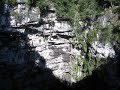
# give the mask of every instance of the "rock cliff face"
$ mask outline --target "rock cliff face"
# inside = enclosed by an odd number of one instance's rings
[[[0,10],[0,62],[3,62],[15,64],[25,64],[29,62],[34,62],[36,66],[42,67],[43,68],[45,67],[50,68],[55,76],[65,80],[70,81],[72,80],[71,61],[71,54],[76,57],[80,54],[80,49],[79,51],[76,49],[71,47],[71,44],[70,39],[73,38],[72,32],[72,28],[68,23],[67,21],[63,20],[59,20],[57,19],[54,6],[52,4],[45,10],[43,15],[39,15],[43,12],[40,12],[38,7],[32,7],[28,6],[24,0],[18,0],[18,1],[17,5],[12,7],[12,6],[5,4],[1,4],[0,7],[4,9]],[[107,58],[109,57],[113,58],[115,56],[115,52],[111,44],[107,43],[109,44],[104,45],[101,43],[97,41],[95,41],[91,46],[90,50],[94,57],[98,56],[103,58]],[[106,26],[107,18],[103,16],[104,17],[100,17],[102,23],[104,28]],[[46,61],[42,61],[41,56],[45,58]],[[81,75],[82,74],[78,75],[81,76]]]
[[[1,20],[0,27],[1,28],[0,33],[0,47],[1,45],[0,54],[0,58],[1,58],[0,62],[4,62],[17,64],[21,64],[26,63],[32,61],[38,66],[42,67],[43,62],[41,60],[40,56],[44,57],[46,61],[45,60],[46,65],[45,67],[49,68],[54,71],[53,72],[56,77],[70,81],[71,79],[70,65],[70,61],[71,47],[69,39],[72,38],[71,32],[71,28],[67,21],[57,21],[57,20],[54,8],[52,6],[49,8],[46,16],[40,16],[40,13],[39,8],[35,7],[30,7],[24,2],[19,2],[17,5],[17,6],[12,7],[8,5],[4,4],[0,6],[5,8],[4,9],[1,13],[5,13],[0,16]]]

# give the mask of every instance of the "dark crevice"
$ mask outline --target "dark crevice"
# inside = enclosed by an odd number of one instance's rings
[[[74,37],[70,35],[69,37],[69,35],[65,35],[57,34],[59,37],[64,38],[68,40],[71,38],[72,38]]]

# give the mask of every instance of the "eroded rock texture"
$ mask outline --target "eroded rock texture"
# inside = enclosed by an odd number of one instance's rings
[[[17,4],[14,6],[9,5],[2,3],[0,3],[0,50],[0,62],[2,63],[4,62],[8,64],[22,64],[33,63],[37,66],[41,68],[48,68],[52,70],[52,72],[55,76],[68,81],[72,81],[72,73],[74,73],[71,68],[72,67],[71,63],[71,55],[73,56],[72,57],[76,57],[80,55],[82,51],[71,47],[70,40],[72,37],[73,39],[72,31],[72,27],[68,24],[67,20],[62,19],[58,19],[56,15],[54,5],[52,4],[48,6],[45,10],[41,11],[40,11],[38,7],[33,7],[29,6],[26,2],[26,0],[17,0]],[[109,58],[114,58],[115,54],[115,52],[112,45],[109,43],[105,45],[104,44],[97,41],[94,41],[90,48],[90,53],[95,57],[99,56],[101,58],[106,58],[111,57]],[[111,14],[106,14],[97,19],[102,23],[102,27],[106,27],[109,21],[112,26],[112,22],[113,22],[111,18],[115,17],[115,21],[117,24],[116,18],[118,17]],[[94,27],[94,22],[92,19],[90,23],[90,27],[87,27],[87,26],[84,22],[80,21],[80,25],[81,29],[85,26],[89,29],[88,30],[86,30],[85,36],[90,28],[91,31]],[[78,76],[82,76],[82,71],[81,69],[79,74],[78,72]],[[41,57],[45,57],[45,61],[42,61]],[[81,61],[81,66],[83,65],[83,61]],[[74,59],[72,62],[75,63]],[[84,56],[81,57],[84,58]],[[99,33],[98,36],[99,38]]]
[[[32,61],[37,65],[35,66],[44,67],[44,66],[51,69],[56,77],[58,77],[62,79],[70,81],[71,80],[70,65],[70,57],[71,47],[69,39],[73,38],[72,37],[71,32],[71,28],[67,21],[57,21],[56,15],[55,12],[53,5],[49,5],[51,6],[48,8],[49,13],[48,11],[46,15],[44,15],[40,16],[40,13],[39,8],[35,7],[31,7],[26,4],[27,3],[23,1],[19,2],[18,0],[18,4],[15,6],[11,7],[10,5],[2,4],[0,5],[2,9],[3,6],[4,8],[2,12],[1,10],[2,15],[0,17],[1,20],[0,25],[0,48],[1,46],[0,53],[0,62],[3,62],[15,64],[24,64]],[[40,56],[44,57],[45,59],[45,65],[42,65],[43,63]]]

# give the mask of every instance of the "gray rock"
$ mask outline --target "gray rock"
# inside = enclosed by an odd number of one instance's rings
[[[11,14],[10,19],[10,27],[8,27],[9,32],[20,32],[20,35],[18,39],[15,39],[15,41],[9,41],[8,37],[7,39],[12,47],[14,46],[14,48],[9,48],[11,47],[7,46],[4,48],[0,49],[0,57],[1,61],[10,63],[19,64],[28,63],[33,62],[37,67],[44,68],[46,67],[51,69],[56,77],[70,81],[71,80],[70,73],[70,55],[69,53],[71,49],[69,42],[71,42],[69,40],[71,37],[70,32],[71,34],[71,29],[70,25],[66,22],[65,21],[61,22],[56,21],[56,17],[57,18],[55,13],[50,13],[45,17],[40,17],[40,12],[38,7],[33,8],[29,9],[29,7],[25,4],[26,0],[17,0],[18,5],[12,9],[14,13],[15,14]],[[3,25],[7,26],[6,25],[6,21],[5,18],[9,18],[5,16],[1,17],[0,16],[2,22],[0,26]],[[53,5],[50,5],[50,10],[54,10]],[[44,23],[40,24],[41,22],[40,18],[41,20],[42,18]],[[41,56],[45,58],[45,62],[41,57]],[[1,42],[0,45],[1,47],[3,44],[3,42]],[[19,74],[18,76],[15,77],[19,77]],[[21,38],[24,37],[26,38]]]
[[[104,44],[97,41],[93,42],[93,43],[91,47],[92,47],[90,50],[92,54],[92,55],[96,57],[97,56],[103,58],[109,58],[107,57],[114,58],[115,56],[115,52],[111,43],[108,43],[104,45]]]

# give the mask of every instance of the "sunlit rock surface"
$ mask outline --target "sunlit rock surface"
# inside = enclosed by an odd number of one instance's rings
[[[115,58],[115,52],[111,43],[107,43],[105,44],[98,42],[100,41],[95,41],[91,46],[91,51],[92,55],[96,57],[97,56],[103,58]]]
[[[30,9],[24,1],[18,0],[18,4],[9,10],[9,7],[5,7],[5,13],[9,13],[9,15],[8,16],[2,15],[0,18],[1,19],[0,26],[0,33],[4,32],[4,28],[6,32],[6,33],[1,36],[0,37],[0,46],[2,47],[0,50],[0,61],[3,62],[18,64],[21,64],[26,63],[32,61],[37,65],[35,66],[50,68],[55,76],[65,80],[70,81],[71,80],[70,69],[70,58],[71,46],[69,40],[71,38],[72,38],[71,32],[71,28],[69,24],[68,25],[66,21],[60,21],[62,22],[57,21],[56,16],[56,14],[52,12],[53,13],[48,13],[47,16],[41,17],[40,18],[40,13],[39,8],[35,7],[31,8]],[[49,9],[54,11],[54,9],[52,5],[50,5]],[[45,58],[46,61],[43,63],[41,56]],[[5,34],[8,32],[9,32],[9,34]],[[16,33],[17,31],[17,34],[13,34]],[[5,41],[4,39],[5,37]]]
[[[71,73],[72,73],[71,68],[71,55],[77,57],[81,52],[81,51],[71,47],[70,40],[73,37],[71,33],[72,31],[71,26],[66,22],[68,21],[57,20],[54,5],[51,4],[48,9],[52,12],[47,12],[47,15],[44,16],[40,15],[40,12],[38,7],[29,7],[26,3],[27,0],[17,0],[18,4],[16,6],[12,7],[8,5],[4,4],[0,5],[0,15],[1,13],[0,20],[0,62],[19,64],[27,63],[33,61],[35,65],[44,68],[46,67],[52,70],[52,72],[55,76],[68,81],[73,81]],[[92,45],[90,49],[92,55],[96,57],[96,56],[104,58],[108,58],[108,57],[112,58],[115,56],[115,52],[112,45],[108,43],[104,45],[102,43],[98,42],[95,41]],[[110,21],[109,20],[106,15],[103,16],[98,19],[101,21],[103,27],[107,26],[106,22]],[[81,20],[80,22],[81,27],[86,26]],[[78,76],[82,76],[81,71],[77,73]],[[89,29],[93,29],[93,25],[92,24],[89,28]],[[42,61],[41,56],[45,58],[45,61]],[[114,17],[114,14],[113,16],[110,17]],[[84,56],[81,57],[84,58]]]

